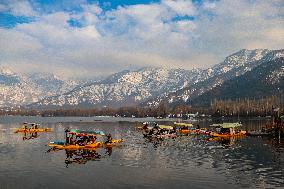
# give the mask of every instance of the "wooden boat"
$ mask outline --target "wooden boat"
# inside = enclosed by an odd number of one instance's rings
[[[175,122],[173,123],[177,126],[188,127],[193,127],[193,124],[191,123],[183,123]]]
[[[87,131],[75,129],[70,129],[72,130],[66,131],[66,142],[51,142],[47,145],[55,149],[64,149],[73,150],[91,148],[106,147],[110,147],[116,144],[123,142],[123,140],[121,139],[111,139],[111,142],[106,142],[98,141],[96,140],[98,135],[100,136],[104,136],[105,135],[103,131]],[[83,137],[84,141],[76,139],[79,137]]]
[[[190,123],[174,122],[175,126],[178,127],[177,130],[178,133],[183,134],[196,134],[198,130],[195,128],[193,128],[193,124],[191,123]]]
[[[224,137],[222,138],[229,137],[235,137],[244,136],[246,135],[246,131],[240,130],[236,130],[236,128],[242,126],[242,124],[238,123],[224,123],[220,124],[213,124],[209,126],[213,127],[218,128],[221,130],[218,132],[212,132],[211,131],[210,136],[215,137]]]
[[[73,144],[67,144],[64,142],[51,142],[47,145],[50,147],[60,150],[66,149],[69,150],[86,149],[94,148],[107,147],[112,147],[112,146],[122,142],[124,141],[121,139],[115,139],[111,141],[113,142],[107,143],[101,142],[97,142],[90,144],[83,145]]]
[[[15,133],[29,133],[44,132],[50,132],[53,130],[50,128],[39,128],[39,124],[34,123],[30,123],[24,122],[26,123],[23,123],[22,127],[15,130]]]

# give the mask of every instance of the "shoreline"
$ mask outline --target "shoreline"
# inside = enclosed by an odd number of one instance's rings
[[[0,124],[3,123],[19,123],[26,122],[49,123],[98,123],[121,122],[128,122],[132,123],[143,122],[196,122],[209,121],[213,121],[212,118],[208,117],[203,117],[184,120],[180,118],[160,118],[158,119],[154,117],[133,118],[131,117],[120,117],[104,116],[82,117],[71,116],[61,117],[52,117],[30,116],[12,116],[8,115],[10,116],[0,116]],[[245,121],[251,121],[268,121],[272,119],[269,117],[223,117],[221,120],[224,122],[229,121],[227,122]]]

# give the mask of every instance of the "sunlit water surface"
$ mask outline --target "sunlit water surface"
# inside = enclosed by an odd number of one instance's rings
[[[203,136],[184,136],[173,139],[167,139],[163,141],[153,141],[143,138],[142,133],[135,129],[136,119],[128,120],[115,120],[104,122],[107,118],[102,118],[102,121],[97,118],[55,118],[1,117],[0,124],[0,188],[80,188],[231,188],[284,188],[284,144],[282,140],[256,137],[248,137],[223,141],[209,141]],[[45,145],[54,140],[64,140],[64,131],[67,127],[87,130],[91,129],[102,130],[113,135],[113,138],[124,138],[125,142],[110,149],[98,149],[94,151],[81,151],[69,152],[64,150],[48,152],[49,147]],[[55,132],[45,133],[40,133],[34,138],[28,135],[14,134],[14,128],[19,127],[22,121],[40,122],[42,127],[52,127]],[[244,128],[260,128],[264,121],[244,121]],[[203,126],[210,124],[206,122],[199,122]]]

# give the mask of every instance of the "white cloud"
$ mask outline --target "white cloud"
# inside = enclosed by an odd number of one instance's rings
[[[182,21],[178,21],[174,24],[177,24],[173,27],[179,32],[184,33],[192,33],[195,28],[196,30],[196,26],[193,21],[183,20]]]
[[[28,1],[23,1],[11,0],[8,5],[9,8],[11,13],[16,16],[36,16],[37,14],[33,9],[31,5]]]
[[[208,1],[204,2],[203,7],[206,9],[214,9],[216,7],[216,3],[214,2],[206,2]]]
[[[41,50],[42,46],[37,39],[18,31],[11,31],[3,29],[0,29],[0,44],[4,44],[0,46],[1,57],[3,61],[6,58],[16,57],[20,58],[23,56],[27,55],[28,53],[32,55],[40,50]]]
[[[159,2],[146,5],[138,5],[126,6],[104,12],[97,4],[89,5],[82,5],[84,12],[57,12],[46,14],[35,14],[32,9],[31,13],[37,15],[35,21],[23,24],[18,24],[15,28],[7,29],[0,29],[0,43],[5,45],[0,46],[0,64],[11,64],[17,69],[23,71],[48,71],[67,76],[86,76],[101,75],[116,72],[125,69],[149,66],[179,67],[187,69],[194,67],[207,67],[224,59],[227,55],[244,48],[265,48],[278,49],[283,48],[284,41],[283,36],[284,27],[283,18],[283,3],[279,1],[239,1],[234,0],[228,1],[205,2],[202,6],[195,7],[190,1],[171,1],[166,0]],[[76,19],[82,23],[82,27],[72,27],[67,23],[71,19]],[[194,16],[194,20],[184,19],[174,19],[178,16]],[[29,15],[24,10],[21,14]]]
[[[90,5],[84,5],[82,6],[85,12],[89,12],[93,14],[101,14],[102,13],[102,9],[100,8],[98,4],[92,4]]]
[[[177,15],[182,16],[193,16],[191,15],[195,14],[195,8],[192,3],[191,1],[185,0],[164,0],[162,3],[166,5],[171,9],[176,12]]]
[[[0,12],[3,12],[8,10],[8,7],[6,5],[2,4],[0,4]]]

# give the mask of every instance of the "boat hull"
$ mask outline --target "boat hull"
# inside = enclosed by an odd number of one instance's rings
[[[104,147],[112,147],[112,146],[117,144],[123,142],[123,139],[115,139],[110,143],[96,142],[96,143],[84,145],[82,146],[75,144],[77,145],[67,145],[63,143],[55,142],[51,142],[47,145],[50,147],[51,147],[55,149],[63,150],[64,149],[71,150],[84,149],[88,149]]]
[[[231,137],[235,137],[246,136],[246,132],[245,131],[241,131],[241,132],[234,134],[225,134],[213,133],[215,132],[210,133],[210,136],[215,137],[227,138]]]
[[[14,132],[17,133],[28,133],[43,132],[50,132],[53,130],[50,128],[44,128],[42,129],[18,129]]]

